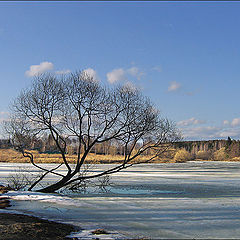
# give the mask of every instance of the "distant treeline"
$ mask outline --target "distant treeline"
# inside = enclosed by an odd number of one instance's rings
[[[184,149],[193,155],[197,155],[202,152],[212,154],[222,149],[226,154],[226,158],[230,158],[239,157],[240,155],[240,140],[232,140],[229,136],[227,140],[218,140],[198,141],[185,141],[174,143],[174,148],[177,149]]]
[[[185,141],[177,142],[173,143],[171,148],[176,150],[180,149],[184,149],[190,153],[194,158],[200,153],[204,152],[210,155],[219,150],[224,149],[227,158],[232,158],[240,156],[240,140],[232,140],[229,136],[227,140],[219,140],[197,141]],[[99,154],[104,155],[124,155],[124,151],[126,151],[119,143],[115,142],[109,142],[107,143],[97,144],[92,148],[91,153]],[[39,151],[41,153],[58,153],[58,149],[51,135],[37,140],[32,141],[31,145],[31,149]],[[67,146],[67,154],[77,154],[78,150],[77,148],[76,139],[65,139]],[[6,149],[12,147],[10,140],[0,139],[0,149]],[[151,152],[146,152],[146,154],[151,154]],[[141,146],[136,146],[137,148]]]
[[[7,149],[12,147],[12,145],[10,141],[11,140],[1,139],[0,140],[0,149]]]
[[[124,155],[125,151],[129,151],[117,141],[107,141],[109,142],[99,143],[94,145],[90,152],[91,153],[99,154],[102,155]],[[36,139],[32,140],[29,149],[33,150],[37,150],[40,153],[47,153],[51,154],[60,153],[58,148],[52,136],[48,135],[49,136],[46,136],[41,139]],[[68,154],[73,155],[78,153],[78,147],[77,140],[73,138],[71,139],[68,138],[63,140],[66,142],[67,148],[66,150]],[[3,139],[1,140],[0,141],[0,149],[4,149],[11,148],[13,147],[10,141],[11,140],[7,140]],[[151,154],[150,150],[143,153],[146,154]],[[141,147],[140,145],[136,144],[136,149]]]

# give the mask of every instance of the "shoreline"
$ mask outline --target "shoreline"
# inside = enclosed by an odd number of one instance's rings
[[[10,239],[19,240],[23,239],[40,240],[72,240],[75,238],[67,237],[74,232],[81,230],[81,228],[69,224],[52,221],[47,219],[43,219],[38,217],[25,214],[12,212],[8,212],[9,208],[11,205],[11,199],[4,194],[10,190],[7,186],[0,185],[0,232],[1,240],[12,240]]]
[[[66,240],[91,239],[104,239],[115,236],[118,237],[115,239],[126,239],[125,237],[121,237],[118,232],[110,231],[110,232],[100,228],[84,229],[80,226],[77,226],[73,224],[39,217],[35,215],[19,212],[15,210],[10,209],[12,200],[15,201],[10,197],[5,195],[8,191],[8,187],[1,185],[0,186],[0,240],[23,240],[27,239],[36,240]]]
[[[21,214],[10,213],[6,213],[0,212],[0,232],[1,240],[8,240],[12,239],[17,240],[23,239],[40,240],[74,240],[74,238],[66,237],[72,233],[81,230],[76,227],[72,225],[68,224],[60,223],[48,220],[45,220],[37,217]]]
[[[108,231],[102,228],[84,229],[80,227],[74,225],[41,218],[36,216],[15,212],[17,211],[10,212],[4,212],[0,210],[0,240],[24,240],[28,239],[35,240],[72,240],[89,239],[96,240],[113,239],[120,240],[124,239],[128,240],[143,239],[141,238],[128,238],[125,236],[114,231]],[[5,208],[6,211],[9,209]]]

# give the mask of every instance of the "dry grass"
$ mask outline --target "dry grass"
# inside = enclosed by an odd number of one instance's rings
[[[175,161],[173,162],[180,163],[186,162],[188,161],[192,159],[192,158],[191,154],[184,149],[179,149],[176,153],[173,159]]]
[[[212,156],[213,154],[209,151],[198,151],[196,155],[196,159],[209,160],[213,159],[212,158]]]
[[[18,152],[13,149],[0,149],[0,162],[30,163],[28,158],[24,158],[21,153]],[[123,156],[117,155],[102,155],[90,153],[87,158],[87,162],[90,163],[105,163],[103,164],[112,163],[119,163],[123,160]],[[34,155],[34,159],[36,163],[61,163],[62,159],[60,154],[52,154],[40,153],[36,151],[31,151]],[[177,151],[172,149],[170,149],[168,153],[160,159],[156,159],[151,162],[156,163],[171,163],[178,162],[174,158],[174,156]],[[69,163],[75,163],[77,159],[77,155],[72,155],[66,154]],[[136,157],[135,162],[138,162],[143,161],[150,158],[150,156],[141,156],[137,158]],[[226,158],[218,161],[240,161],[240,157],[235,157],[233,158]],[[208,160],[200,158],[196,158],[195,161],[213,161],[213,160],[217,161],[216,159],[208,159]],[[184,158],[185,162],[187,160],[185,156]]]
[[[224,147],[221,148],[215,152],[214,151],[213,157],[214,155],[214,160],[221,161],[225,160],[227,157],[227,155]]]
[[[28,163],[29,159],[22,156],[22,154],[13,149],[0,149],[0,162],[7,162],[24,163]],[[91,153],[87,155],[87,162],[92,163],[118,163],[122,161],[123,160],[123,156],[117,155],[99,155]],[[61,163],[62,159],[60,154],[52,154],[40,153],[36,151],[31,151],[32,154],[33,152],[35,162],[38,163]],[[77,155],[71,155],[67,154],[66,156],[69,163],[75,163],[77,159]],[[155,163],[159,163],[168,162],[171,160],[167,158],[162,158],[164,159],[158,159],[154,160]],[[141,156],[137,158],[136,157],[135,162],[144,161],[144,160],[149,158],[149,156]]]

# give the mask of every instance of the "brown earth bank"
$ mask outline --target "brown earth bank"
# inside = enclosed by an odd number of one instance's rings
[[[39,218],[25,215],[16,214],[0,213],[0,240],[21,240],[25,239],[25,240],[29,239],[34,240],[64,240],[75,239],[65,237],[72,232],[79,230],[74,227],[74,226],[40,219]]]

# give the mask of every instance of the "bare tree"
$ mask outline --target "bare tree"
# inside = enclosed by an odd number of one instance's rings
[[[49,174],[56,174],[60,179],[55,183],[43,188],[37,190],[41,192],[53,192],[58,190],[63,187],[86,180],[118,172],[131,166],[138,163],[147,163],[160,156],[169,144],[178,140],[179,135],[175,125],[168,120],[160,117],[159,113],[148,98],[142,95],[140,91],[128,86],[119,86],[111,88],[106,88],[83,71],[59,77],[52,74],[44,74],[36,76],[30,88],[23,90],[15,100],[12,106],[12,118],[8,123],[6,129],[10,133],[12,141],[17,150],[30,160],[33,165],[44,172],[39,179],[34,182],[30,189],[34,187]],[[81,174],[86,158],[90,151],[95,145],[105,143],[110,141],[114,141],[124,148],[121,163],[97,173]],[[29,151],[29,147],[32,140],[40,137],[46,133],[51,135],[54,142],[61,155],[62,163],[57,166],[53,169],[46,169],[35,163],[33,154]],[[78,149],[76,162],[73,166],[69,164],[66,153],[68,142],[65,140],[69,138],[74,139]],[[135,159],[150,150],[151,148],[151,156],[141,161]],[[61,174],[56,170],[63,165],[67,168],[66,174]]]

